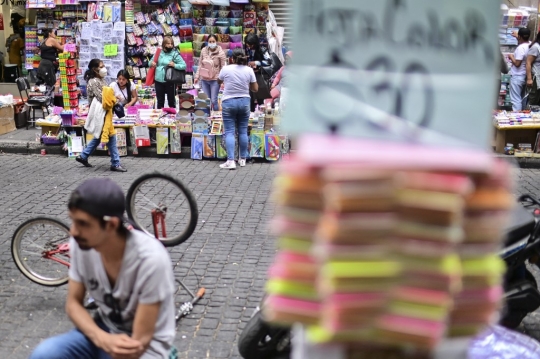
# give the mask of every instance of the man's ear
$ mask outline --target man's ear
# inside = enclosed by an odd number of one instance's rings
[[[111,226],[106,229],[110,229],[116,232],[119,228],[121,224],[121,222],[120,218],[116,217],[112,217],[107,223],[107,226]]]

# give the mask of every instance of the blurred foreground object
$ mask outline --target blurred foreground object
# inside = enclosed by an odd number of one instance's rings
[[[350,348],[362,345],[391,351],[402,348],[415,348],[421,353],[430,353],[446,338],[453,336],[474,336],[496,321],[503,293],[501,286],[505,265],[498,255],[508,214],[514,203],[510,167],[504,162],[498,161],[482,151],[451,149],[402,144],[385,144],[386,150],[382,156],[373,156],[373,150],[382,143],[327,136],[302,136],[296,156],[283,164],[275,183],[276,215],[271,225],[273,233],[277,235],[279,252],[270,270],[267,286],[268,298],[263,309],[266,319],[276,324],[303,323],[307,328],[307,339],[314,343],[342,343]],[[355,154],[348,157],[339,155],[340,148]]]

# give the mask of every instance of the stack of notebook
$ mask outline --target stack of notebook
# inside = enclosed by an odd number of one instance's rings
[[[505,270],[505,264],[497,254],[501,244],[503,229],[508,219],[508,211],[514,204],[511,187],[508,181],[510,177],[509,169],[502,161],[491,176],[476,177],[476,190],[466,198],[466,212],[464,224],[465,239],[459,251],[461,257],[463,274],[463,290],[457,295],[454,310],[451,316],[449,332],[453,336],[462,336],[475,335],[494,320],[494,314],[499,308],[503,292],[501,285],[502,275]]]
[[[393,243],[394,252],[404,267],[399,285],[395,287],[387,313],[377,322],[377,333],[380,340],[394,344],[412,344],[418,347],[431,349],[444,337],[446,330],[446,322],[452,306],[454,294],[460,289],[460,262],[456,252],[457,246],[463,239],[463,211],[465,204],[465,196],[472,192],[473,185],[470,179],[464,175],[445,174],[424,172],[404,172],[398,175],[400,179],[400,188],[397,195],[397,204],[398,222]]]
[[[396,218],[393,212],[395,205],[395,176],[389,171],[375,169],[369,166],[364,166],[347,169],[337,169],[330,166],[323,170],[322,176],[325,181],[324,192],[324,212],[319,222],[314,249],[314,254],[320,266],[320,273],[318,287],[322,302],[320,325],[310,329],[311,338],[318,341],[332,340],[354,342],[361,338],[369,339],[374,324],[386,309],[389,292],[399,275],[401,265],[390,258],[390,239],[396,225]]]
[[[268,297],[263,308],[265,317],[270,321],[281,324],[292,324],[296,322],[307,324],[314,324],[318,322],[320,310],[319,296],[316,287],[318,268],[312,256],[313,237],[321,214],[323,202],[322,195],[322,182],[320,178],[318,169],[305,166],[292,160],[283,164],[281,173],[275,181],[274,194],[277,214],[271,223],[271,230],[278,238],[278,253],[269,271],[269,279],[266,286]]]

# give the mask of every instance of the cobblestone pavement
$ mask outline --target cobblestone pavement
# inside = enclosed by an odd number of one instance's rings
[[[267,233],[266,223],[272,212],[269,194],[276,166],[265,163],[256,163],[235,171],[218,170],[218,162],[162,159],[128,158],[122,160],[129,173],[110,173],[108,157],[90,158],[95,168],[87,169],[64,157],[48,156],[0,155],[0,264],[0,358],[27,358],[32,349],[44,338],[71,329],[72,325],[63,310],[66,287],[46,288],[33,283],[20,274],[13,263],[10,252],[10,239],[16,227],[26,219],[42,215],[55,217],[67,223],[66,202],[68,194],[84,179],[92,177],[110,177],[117,181],[126,191],[133,180],[141,174],[156,171],[168,173],[182,180],[194,193],[199,204],[200,216],[196,232],[188,242],[171,249],[171,257],[175,264],[175,275],[195,290],[199,284],[208,290],[204,298],[196,307],[193,314],[181,321],[175,343],[182,358],[239,358],[235,342],[261,297],[266,271],[275,253],[273,240]],[[525,169],[516,171],[517,183],[516,194],[528,192],[540,195],[540,170]],[[521,330],[540,340],[540,311],[527,317]],[[178,300],[188,299],[179,295]]]
[[[233,171],[220,170],[216,161],[131,158],[122,159],[122,164],[128,169],[127,173],[109,172],[109,159],[105,157],[90,158],[95,168],[83,168],[74,161],[60,156],[44,156],[0,155],[0,280],[0,358],[27,358],[31,351],[44,338],[73,328],[64,311],[66,287],[48,288],[32,283],[17,270],[12,260],[10,249],[11,236],[18,225],[27,219],[42,215],[55,217],[68,223],[66,203],[68,195],[83,180],[92,177],[108,177],[117,181],[126,192],[130,184],[141,174],[156,171],[168,173],[180,179],[193,191],[198,203],[200,214],[196,233],[185,243],[170,250],[171,257],[175,265],[175,275],[195,291],[199,285],[206,287],[206,294],[190,316],[181,320],[175,342],[182,358],[239,358],[236,346],[238,336],[261,298],[266,272],[275,252],[273,240],[267,235],[266,222],[273,212],[268,197],[276,165],[265,163],[249,164],[244,168]],[[185,296],[179,295],[177,301],[186,300]]]

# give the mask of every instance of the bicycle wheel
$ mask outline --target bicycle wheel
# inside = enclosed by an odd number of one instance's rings
[[[46,286],[59,286],[68,282],[68,270],[70,262],[68,245],[70,236],[68,226],[57,220],[44,217],[37,217],[29,220],[20,225],[16,230],[12,238],[11,249],[13,259],[17,267],[27,278],[36,283]]]
[[[159,239],[166,247],[175,246],[184,242],[191,236],[196,227],[198,219],[198,210],[196,201],[193,195],[182,183],[171,176],[159,173],[151,173],[140,177],[130,186],[126,199],[128,217],[142,230],[148,234]]]

